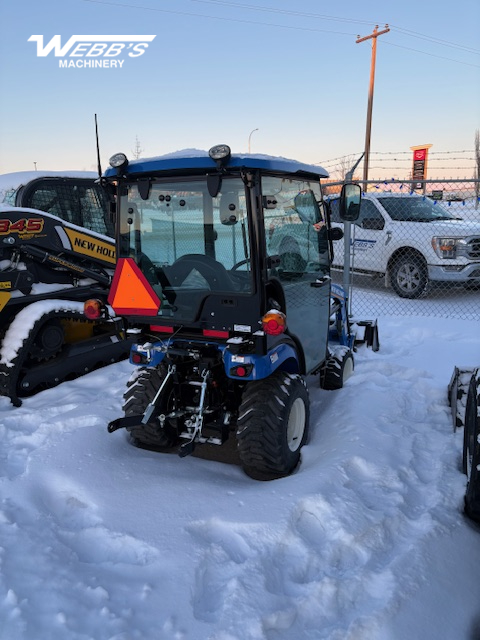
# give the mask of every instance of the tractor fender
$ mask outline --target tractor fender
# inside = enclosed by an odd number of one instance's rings
[[[300,365],[298,361],[298,356],[296,351],[290,344],[280,343],[273,348],[265,355],[260,356],[253,354],[232,354],[227,348],[224,352],[223,357],[226,375],[231,379],[236,380],[249,381],[265,379],[273,374],[276,370],[283,370],[289,373],[300,373]],[[235,375],[239,367],[245,371],[245,375]]]

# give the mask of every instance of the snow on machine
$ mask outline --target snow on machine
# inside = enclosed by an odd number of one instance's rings
[[[138,367],[128,383],[124,399],[124,416],[108,424],[109,433],[125,427],[135,445],[161,452],[179,446],[179,454],[186,457],[200,443],[222,444],[234,433],[243,470],[254,479],[269,480],[291,474],[299,464],[301,448],[307,442],[309,426],[309,396],[305,376],[316,373],[324,389],[339,389],[353,372],[356,335],[348,319],[343,288],[331,284],[330,269],[334,242],[343,238],[343,231],[331,228],[319,181],[329,175],[321,168],[281,158],[250,155],[232,155],[227,145],[218,145],[208,153],[194,151],[129,162],[124,154],[113,155],[103,180],[117,189],[117,265],[108,301],[116,314],[124,317],[136,337],[129,360]],[[342,193],[342,209],[358,216],[361,192],[359,185],[345,184]],[[378,349],[378,335],[375,321],[356,324],[364,342]],[[310,244],[307,258],[291,244],[278,241],[279,234],[288,235],[295,224],[297,241]]]
[[[93,297],[105,303],[115,264],[115,246],[107,194],[95,180],[94,174],[75,174],[35,172],[0,175],[0,192],[3,202],[0,206],[0,394],[9,397],[14,405],[21,405],[21,398],[81,375],[93,369],[127,357],[130,347],[122,327],[112,319],[88,319],[84,313],[84,301]]]

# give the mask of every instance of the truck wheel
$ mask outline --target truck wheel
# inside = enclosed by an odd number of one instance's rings
[[[465,513],[471,518],[480,522],[480,417],[478,411],[480,404],[480,370],[477,370],[476,375],[473,375],[469,386],[466,404],[464,436],[464,460],[467,476],[467,485],[465,497]]]
[[[327,390],[337,390],[343,387],[347,379],[353,374],[354,366],[354,360],[352,351],[347,347],[340,347],[335,350],[327,359],[324,366],[321,371],[320,376],[320,388]]]
[[[247,384],[239,410],[239,417],[237,421],[237,438],[239,455],[246,475],[258,480],[271,480],[291,474],[300,462],[300,451],[308,436],[309,414],[309,399],[306,384],[300,375],[277,371],[268,378]]]
[[[147,406],[152,400],[163,382],[167,372],[165,367],[161,366],[157,369],[144,369],[140,371],[137,377],[131,379],[127,384],[127,390],[124,395],[124,403],[123,407],[126,417],[143,414]],[[162,429],[159,419],[156,418],[144,425],[139,422],[139,426],[127,427],[127,430],[131,436],[135,445],[152,450],[163,451],[171,448],[178,441],[177,432],[166,420]],[[174,401],[172,392],[173,382],[170,378],[160,397],[160,413],[167,413],[173,410]]]
[[[404,298],[417,299],[425,292],[428,282],[428,273],[426,265],[422,257],[414,251],[408,251],[394,258],[390,273],[391,277],[391,284],[393,289],[398,296]]]

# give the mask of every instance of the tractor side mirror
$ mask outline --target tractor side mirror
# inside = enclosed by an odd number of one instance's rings
[[[342,239],[344,237],[344,233],[342,229],[339,227],[333,227],[329,229],[329,239],[333,241],[337,241]]]
[[[361,192],[361,188],[359,184],[347,183],[342,186],[340,198],[339,214],[342,221],[356,222],[360,214]]]
[[[319,209],[318,203],[312,190],[307,190],[296,195],[294,199],[294,209],[298,214],[302,222],[310,223],[313,224],[322,219]]]

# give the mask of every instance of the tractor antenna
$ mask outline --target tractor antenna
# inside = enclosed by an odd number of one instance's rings
[[[98,132],[97,114],[94,115],[95,121],[95,130],[96,138],[97,160],[97,166],[99,178],[103,177],[102,176],[102,171],[100,157],[99,139]]]

